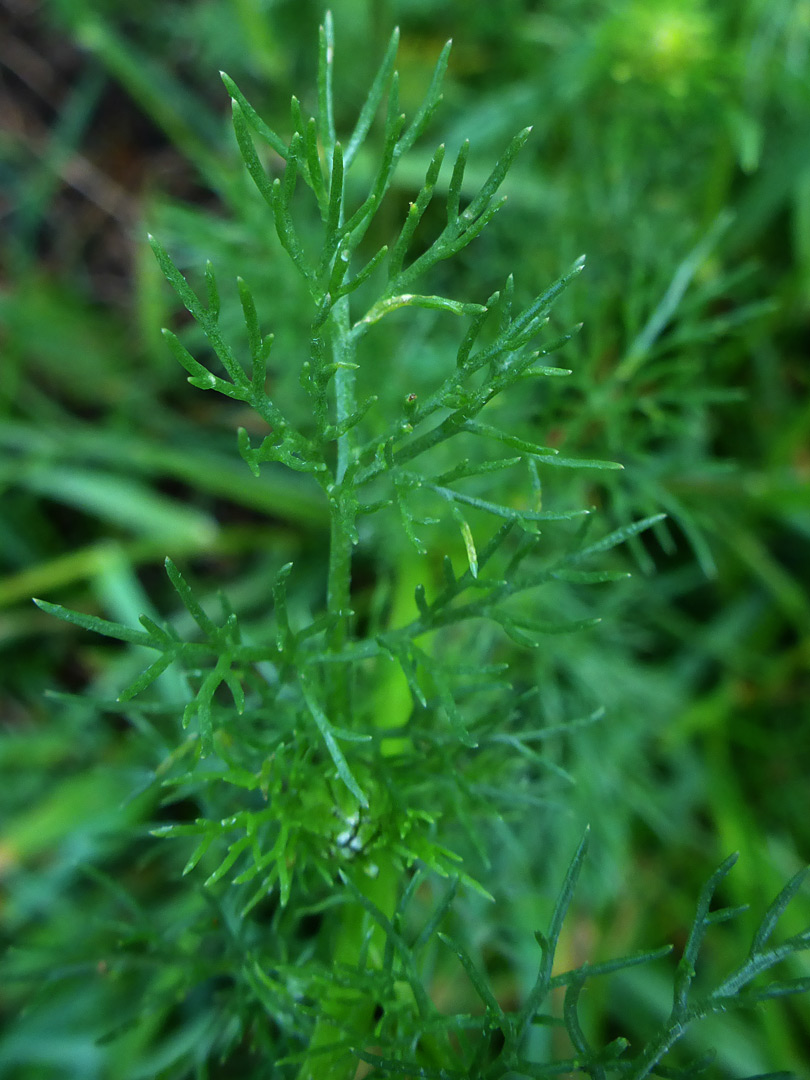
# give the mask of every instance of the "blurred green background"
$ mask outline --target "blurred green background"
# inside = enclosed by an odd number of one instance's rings
[[[557,325],[586,324],[563,358],[573,378],[550,381],[515,407],[513,423],[574,455],[621,460],[626,472],[595,482],[590,474],[557,472],[543,498],[599,507],[604,530],[664,509],[669,521],[626,553],[633,579],[580,602],[574,616],[603,615],[600,628],[522,661],[521,677],[538,685],[547,722],[607,707],[606,721],[548,755],[574,780],[555,794],[553,811],[525,807],[505,833],[494,868],[505,885],[497,918],[527,940],[585,821],[594,827],[593,864],[565,947],[576,960],[680,939],[704,876],[731,849],[742,852],[725,900],[759,909],[810,856],[810,558],[810,2],[806,0],[499,0],[473,5],[460,0],[335,0],[337,129],[349,128],[393,26],[401,25],[402,103],[407,112],[419,101],[444,39],[455,39],[443,106],[427,139],[406,158],[370,245],[383,243],[420,185],[434,145],[471,139],[470,185],[482,176],[516,130],[533,123],[533,137],[505,187],[510,202],[489,231],[445,270],[434,291],[481,303],[514,269],[518,296],[535,295],[584,251],[588,269],[555,312]],[[91,934],[112,909],[87,866],[140,875],[142,893],[161,903],[159,862],[132,865],[155,800],[148,790],[162,747],[144,711],[109,705],[141,658],[43,615],[29,601],[33,595],[126,622],[174,609],[160,565],[168,553],[211,588],[225,587],[237,609],[260,618],[273,572],[293,558],[318,603],[326,514],[302,478],[275,471],[255,482],[235,451],[238,410],[190,390],[159,335],[162,325],[178,325],[177,307],[144,241],[150,229],[193,277],[211,257],[223,281],[244,273],[274,326],[279,393],[296,393],[296,344],[306,317],[296,281],[278,251],[236,156],[219,69],[227,70],[261,114],[286,135],[289,95],[314,87],[315,39],[325,6],[306,0],[140,0],[4,0],[0,5],[0,213],[2,221],[0,308],[0,936],[41,956]],[[53,996],[17,1019],[32,982],[24,963],[0,988],[0,1069],[20,1078],[185,1076],[181,1047],[164,1065],[142,1041],[100,1048],[93,1040],[112,1025],[105,989],[86,974],[73,996]],[[718,1049],[721,1076],[809,1065],[810,1007],[796,999],[696,1036]],[[376,393],[397,402],[449,354],[456,328],[426,312],[403,339],[393,318],[386,363],[369,372]],[[368,605],[412,591],[419,560],[387,535],[388,556],[361,556],[358,591]],[[649,973],[620,981],[601,1008],[640,1029],[665,1008],[669,982]],[[717,965],[747,949],[745,922],[716,938]],[[807,895],[786,920],[792,933],[808,922]],[[160,682],[153,710],[174,699],[170,673]],[[470,899],[469,918],[490,918]]]

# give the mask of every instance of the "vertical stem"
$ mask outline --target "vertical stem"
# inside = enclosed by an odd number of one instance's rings
[[[332,330],[332,347],[334,361],[338,366],[335,376],[336,420],[338,424],[351,415],[355,408],[354,344],[351,335],[349,297],[344,297],[335,304],[330,319]],[[349,431],[339,438],[337,448],[337,461],[335,477],[337,485],[342,484],[350,459],[350,454],[353,443],[353,432]]]
[[[327,611],[338,618],[329,636],[328,644],[331,651],[337,652],[344,648],[351,634],[350,617],[351,569],[354,523],[350,502],[344,498],[344,484],[353,446],[353,432],[349,431],[338,438],[334,485],[330,495],[330,544],[327,589]],[[330,317],[332,353],[337,369],[335,376],[335,416],[338,424],[352,414],[355,408],[354,350],[350,330],[349,299],[345,297],[336,304]],[[329,686],[330,707],[336,721],[346,725],[351,715],[351,690],[348,666],[333,665]]]
[[[352,997],[343,990],[327,990],[320,1004],[324,1014],[316,1023],[309,1046],[310,1054],[301,1067],[296,1080],[354,1080],[357,1074],[358,1059],[342,1050],[329,1052],[319,1049],[340,1041],[348,1028],[358,1034],[365,1029],[368,1042],[358,1037],[360,1047],[371,1042],[376,1001],[368,994]],[[365,943],[369,951],[368,963],[375,968],[381,967],[386,937],[378,926],[373,930],[370,945],[366,941],[368,926],[362,907],[354,903],[345,906],[336,931],[332,953],[334,962],[351,966],[357,964]],[[364,874],[356,874],[356,883],[368,898],[390,918],[394,913],[398,884],[398,874],[391,862],[383,856],[376,879]]]
[[[337,619],[327,639],[330,652],[341,652],[350,638],[350,628],[351,540],[347,534],[338,499],[330,500],[331,527],[330,532],[329,572],[327,588],[327,608]],[[351,715],[351,682],[348,664],[331,664],[327,673],[327,713],[333,721],[342,726],[348,726]]]
[[[330,541],[327,589],[327,610],[338,618],[328,637],[328,648],[334,652],[342,650],[350,639],[351,563],[355,522],[352,499],[346,498],[354,479],[346,477],[354,446],[354,433],[350,431],[339,438],[333,485],[329,491]],[[322,1050],[345,1036],[345,1028],[367,1032],[370,1038],[374,1023],[375,1000],[369,996],[348,999],[344,990],[328,990],[321,1002],[322,1015],[315,1023],[308,1054],[299,1071],[297,1080],[353,1080],[357,1072],[357,1060],[344,1050],[332,1052]],[[336,424],[345,419],[355,411],[354,346],[352,339],[348,297],[335,304],[330,319],[330,332],[333,360],[338,365],[334,380]],[[367,920],[360,905],[348,904],[335,924],[332,952],[334,962],[353,966],[359,961],[367,936]],[[390,917],[393,913],[398,886],[398,871],[390,858],[379,855],[376,875],[357,874],[357,886]],[[327,714],[341,726],[351,727],[353,711],[352,688],[349,665],[331,664],[326,676]],[[371,940],[369,952],[371,965],[380,966],[385,945],[384,933],[376,927]]]

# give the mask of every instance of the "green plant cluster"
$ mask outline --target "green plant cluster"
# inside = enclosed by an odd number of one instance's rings
[[[252,294],[244,281],[238,283],[250,354],[248,375],[219,327],[220,299],[212,265],[206,269],[207,303],[202,303],[156,240],[151,239],[159,264],[203,332],[226,377],[207,369],[167,330],[168,341],[195,387],[214,390],[252,406],[270,430],[257,448],[240,427],[239,451],[258,477],[261,463],[277,462],[314,477],[329,504],[330,533],[325,610],[299,629],[290,627],[286,592],[293,565],[283,565],[273,586],[274,622],[271,642],[245,643],[235,612],[226,610],[217,626],[171,560],[167,564],[168,577],[205,640],[185,641],[146,615],[138,631],[39,602],[40,606],[73,622],[158,652],[159,656],[118,697],[125,702],[142,692],[175,661],[185,666],[195,693],[182,712],[185,727],[195,718],[198,737],[191,758],[216,752],[226,771],[206,771],[203,782],[261,792],[269,804],[257,812],[222,803],[220,818],[162,830],[200,839],[192,864],[216,841],[238,833],[209,882],[218,881],[245,852],[254,856],[237,880],[260,882],[248,908],[279,882],[283,905],[291,895],[290,866],[304,881],[310,869],[329,882],[338,838],[365,813],[365,830],[405,868],[417,859],[446,876],[456,856],[429,837],[438,819],[449,814],[470,821],[478,800],[462,758],[486,745],[490,758],[508,752],[491,715],[493,693],[508,693],[503,664],[456,660],[419,643],[435,631],[489,618],[522,646],[538,647],[541,635],[579,629],[592,623],[531,619],[513,601],[555,579],[595,585],[624,574],[577,567],[655,522],[644,520],[550,560],[543,554],[539,523],[580,519],[588,510],[516,508],[484,498],[464,482],[521,465],[620,469],[616,463],[570,459],[476,419],[490,401],[525,377],[564,377],[569,371],[540,362],[569,339],[568,333],[540,350],[529,347],[546,323],[553,300],[582,268],[582,262],[518,313],[512,311],[512,283],[482,306],[408,291],[418,276],[473,241],[501,205],[493,198],[529,131],[516,137],[470,204],[460,211],[460,192],[469,145],[463,144],[453,169],[445,230],[428,249],[405,266],[409,243],[433,193],[444,150],[440,146],[391,252],[384,246],[352,275],[352,259],[388,189],[397,162],[425,128],[437,105],[450,47],[442,52],[427,98],[407,129],[398,108],[395,33],[344,155],[331,127],[331,32],[321,36],[320,116],[305,120],[294,97],[291,110],[297,129],[288,146],[259,119],[230,80],[237,140],[248,170],[272,213],[277,236],[310,290],[314,313],[300,381],[313,406],[308,430],[298,430],[267,393],[267,363],[273,336],[262,334]],[[445,555],[443,587],[429,600],[424,583],[416,585],[413,616],[404,626],[376,626],[373,634],[357,635],[351,605],[351,560],[363,519],[393,505],[419,554],[427,551],[414,532],[420,511],[413,504],[430,498],[436,511],[447,505],[465,541],[466,565],[459,571]],[[372,426],[374,396],[357,405],[354,387],[357,343],[375,322],[400,307],[425,307],[471,318],[450,371],[423,400],[407,396],[398,415]],[[382,159],[371,193],[352,214],[344,211],[344,177],[386,93],[388,97]],[[401,739],[376,712],[374,684],[389,663],[398,663],[411,689],[415,711]],[[325,232],[321,251],[309,259],[289,211],[299,175],[317,198]],[[497,459],[480,453],[437,472],[418,459],[462,433],[521,453]],[[348,299],[384,261],[387,281],[380,297],[356,315]],[[284,176],[270,183],[253,144],[251,130],[286,161]],[[478,550],[462,506],[503,522]],[[477,753],[473,773],[503,775],[503,765]],[[489,695],[466,717],[459,703],[477,693]],[[322,758],[325,752],[344,790],[339,797]],[[184,792],[195,775],[184,769],[173,782]],[[429,784],[429,776],[445,775],[446,785]],[[323,176],[320,147],[332,170]],[[537,736],[516,732],[518,743]],[[486,344],[478,338],[494,324]],[[311,749],[319,735],[322,754]]]
[[[549,3],[470,11],[448,1],[439,14],[463,40],[440,51],[417,4],[401,3],[406,32],[379,40],[383,60],[355,117],[334,92],[331,18],[321,27],[314,92],[283,112],[278,91],[296,77],[299,19],[249,3],[151,8],[132,23],[95,0],[49,8],[98,66],[77,82],[36,182],[21,184],[9,239],[18,284],[0,294],[10,349],[0,378],[5,514],[0,605],[70,587],[69,606],[43,601],[0,624],[9,678],[0,705],[30,698],[33,723],[7,722],[0,757],[10,779],[0,792],[0,929],[12,947],[2,963],[1,1011],[18,1017],[0,1041],[0,1067],[26,1080],[47,1076],[500,1077],[792,1077],[765,1069],[803,1062],[807,939],[802,863],[802,726],[795,719],[810,610],[795,542],[808,532],[798,365],[807,184],[803,178],[802,3],[719,5]],[[136,254],[137,342],[31,260],[53,183],[101,97],[105,70],[183,154],[224,212],[148,192],[152,256]],[[347,1],[339,20],[359,63],[336,78],[357,89],[368,40],[388,19]],[[226,140],[204,67],[227,61],[234,133]],[[792,214],[792,263],[762,239]],[[735,875],[729,858],[701,889],[703,869],[737,846],[746,849]],[[167,351],[208,395],[180,394]],[[160,50],[196,56],[177,78]],[[442,125],[442,146],[424,149],[427,127]],[[38,699],[43,687],[72,685],[80,691]],[[177,320],[164,277],[189,314]],[[61,521],[77,534],[66,556]]]
[[[365,236],[388,191],[399,160],[424,132],[438,104],[450,46],[441,52],[427,95],[409,125],[399,107],[395,33],[344,151],[335,133],[332,87],[333,37],[330,17],[321,29],[317,116],[308,118],[292,98],[293,135],[288,144],[266,125],[227,75],[238,147],[281,244],[308,289],[313,312],[298,378],[312,410],[307,424],[296,424],[267,392],[273,335],[264,334],[250,286],[237,279],[250,362],[243,364],[220,324],[221,301],[213,265],[207,264],[203,302],[157,240],[151,240],[160,268],[203,333],[211,355],[203,364],[168,330],[165,337],[192,385],[247,404],[268,431],[256,447],[244,426],[239,431],[239,451],[257,478],[263,463],[276,462],[312,477],[328,503],[330,525],[324,608],[299,625],[290,618],[288,596],[295,565],[282,565],[273,584],[272,633],[243,626],[225,597],[216,620],[171,559],[166,572],[197,633],[190,638],[144,614],[140,630],[38,600],[40,607],[74,624],[159,654],[118,696],[125,703],[144,692],[172,665],[182,666],[190,693],[181,718],[188,735],[162,762],[155,778],[164,806],[196,807],[196,820],[160,825],[151,834],[194,841],[181,875],[201,875],[203,894],[223,912],[213,963],[186,965],[164,955],[140,912],[106,965],[123,974],[145,962],[152,971],[131,1019],[135,1024],[206,986],[213,1015],[202,1040],[186,1053],[200,1071],[214,1053],[226,1059],[245,1038],[272,1075],[349,1078],[364,1061],[382,1074],[434,1077],[548,1076],[578,1072],[594,1077],[694,1076],[697,1065],[668,1065],[668,1053],[695,1019],[808,989],[808,978],[790,978],[752,989],[753,979],[810,943],[806,932],[770,947],[776,921],[805,878],[799,872],[769,908],[744,963],[703,997],[691,993],[705,929],[739,914],[737,909],[709,909],[716,889],[736,859],[728,859],[706,885],[676,975],[673,1009],[659,1031],[638,1049],[622,1036],[594,1046],[581,1025],[578,1002],[589,980],[664,958],[667,948],[552,974],[556,948],[585,853],[583,840],[569,869],[546,934],[537,933],[541,956],[537,978],[517,1011],[505,1011],[463,944],[439,933],[472,982],[484,1011],[446,1015],[435,1007],[425,984],[425,958],[460,883],[493,899],[447,842],[456,822],[487,860],[481,818],[499,814],[497,795],[486,787],[494,776],[505,789],[527,787],[542,760],[534,746],[599,718],[572,719],[555,729],[532,726],[532,694],[515,692],[490,637],[477,647],[474,627],[488,621],[519,647],[538,649],[547,635],[585,630],[598,619],[568,621],[534,616],[544,585],[598,586],[627,575],[594,565],[594,559],[664,519],[655,514],[593,540],[584,525],[548,543],[546,523],[573,523],[589,514],[587,508],[541,508],[540,471],[549,468],[617,469],[620,463],[566,457],[479,418],[494,399],[529,379],[565,377],[571,370],[544,363],[570,340],[573,330],[536,347],[554,302],[584,265],[584,260],[525,306],[515,307],[512,277],[482,305],[413,290],[417,280],[475,240],[504,203],[495,196],[530,131],[521,131],[462,210],[462,187],[470,146],[462,142],[448,183],[446,223],[437,238],[411,255],[415,234],[434,196],[446,148],[439,146],[394,242],[357,261]],[[457,521],[466,554],[461,569],[445,554],[442,585],[432,594],[418,582],[411,617],[398,625],[383,613],[360,624],[352,605],[352,559],[366,518],[393,508],[418,554],[428,553],[417,533],[443,511]],[[376,395],[357,403],[358,344],[390,312],[411,306],[452,314],[467,322],[449,372],[438,372],[428,394],[408,394],[393,416],[381,415]],[[380,161],[369,192],[356,207],[349,200],[349,171],[386,98]],[[373,691],[391,664],[399,665],[411,693],[411,713],[393,727]],[[414,938],[405,931],[411,901],[430,871],[454,882]],[[566,1059],[525,1057],[530,1026],[560,1024],[573,1048]],[[496,501],[502,470],[525,467],[536,488],[523,507]],[[298,182],[312,190],[323,225],[320,247],[295,224]],[[656,312],[616,373],[623,382],[654,340]],[[198,927],[162,929],[194,951],[202,941]],[[302,921],[335,910],[314,936],[301,934]],[[562,1016],[542,1011],[553,990],[564,987]],[[270,151],[284,162],[282,175],[272,180],[262,159]],[[447,469],[448,441],[471,449]]]

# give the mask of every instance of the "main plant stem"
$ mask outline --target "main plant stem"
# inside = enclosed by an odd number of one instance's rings
[[[327,591],[327,609],[334,621],[329,633],[328,646],[331,652],[341,652],[351,638],[351,568],[354,522],[350,501],[346,499],[344,486],[352,449],[352,432],[348,431],[338,439],[333,485],[329,494],[330,540]],[[348,297],[335,304],[330,320],[332,354],[336,369],[334,379],[336,425],[350,416],[355,408],[354,345],[352,340]],[[336,664],[329,677],[329,703],[335,720],[342,725],[349,725],[351,718],[351,689],[348,665]]]
[[[355,525],[352,499],[347,498],[346,477],[353,450],[352,431],[339,437],[333,483],[329,492],[330,538],[327,590],[327,610],[335,619],[328,636],[328,649],[336,653],[342,651],[351,642],[351,565]],[[368,998],[359,999],[336,988],[326,993],[320,1004],[321,1014],[314,1027],[308,1055],[299,1072],[299,1080],[352,1080],[356,1073],[357,1060],[342,1050],[335,1052],[317,1052],[345,1038],[344,1025],[370,1038],[373,1030],[375,1002]],[[367,919],[361,906],[352,902],[343,907],[341,917],[329,940],[332,964],[355,966],[365,951],[369,965],[379,966],[385,943],[381,930],[376,928],[369,943]],[[330,321],[332,355],[337,368],[334,379],[336,424],[355,411],[354,344],[352,340],[348,303],[346,298],[335,305]],[[347,866],[358,888],[389,917],[393,912],[398,881],[396,867],[382,855],[377,861],[376,874],[365,873],[362,867]],[[354,725],[353,691],[349,664],[330,664],[325,687],[327,713],[335,723],[350,728]],[[371,802],[375,793],[366,791]]]
[[[348,297],[344,297],[335,304],[330,317],[332,332],[332,346],[333,360],[337,367],[334,378],[336,411],[336,423],[339,424],[351,415],[356,407],[355,384],[355,351],[351,331],[351,323]],[[335,479],[337,485],[342,485],[350,459],[353,442],[353,431],[349,430],[338,439]]]

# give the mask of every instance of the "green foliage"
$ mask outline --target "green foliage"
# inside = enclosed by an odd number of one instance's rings
[[[290,608],[297,567],[285,562],[272,581],[272,619],[246,627],[224,597],[219,616],[169,558],[167,578],[188,615],[187,633],[142,614],[142,630],[38,600],[39,607],[63,620],[158,654],[117,696],[124,705],[154,688],[169,670],[182,672],[181,727],[148,788],[150,799],[178,812],[176,821],[151,827],[152,836],[175,839],[183,868],[174,901],[156,923],[126,895],[104,968],[132,981],[129,1023],[139,1030],[219,977],[227,982],[209,996],[208,1019],[194,1017],[160,1075],[204,1075],[208,1058],[227,1058],[247,1037],[273,1076],[353,1078],[360,1060],[380,1074],[448,1078],[586,1074],[594,1079],[693,1076],[706,1065],[671,1056],[690,1025],[703,1017],[808,989],[806,976],[754,984],[759,975],[810,945],[806,930],[773,947],[768,938],[804,876],[798,874],[770,906],[741,965],[712,989],[695,993],[693,983],[706,929],[740,913],[710,905],[735,858],[727,860],[706,884],[677,970],[672,1011],[642,1045],[618,1035],[603,1044],[587,1035],[579,1009],[590,981],[664,959],[667,948],[554,972],[555,957],[585,856],[585,840],[576,849],[546,932],[536,935],[541,954],[537,975],[516,1009],[506,1009],[466,945],[437,929],[448,921],[459,884],[491,902],[486,886],[488,821],[499,820],[513,790],[542,794],[535,772],[546,763],[533,746],[600,720],[601,711],[545,728],[532,727],[533,695],[509,684],[508,644],[545,651],[547,635],[588,631],[600,618],[537,616],[547,588],[567,595],[626,576],[598,560],[665,521],[659,512],[592,537],[586,507],[541,496],[540,475],[547,470],[618,470],[618,462],[567,456],[518,436],[499,417],[498,400],[532,379],[553,381],[572,372],[544,361],[567,346],[578,328],[543,338],[554,305],[583,268],[584,259],[526,304],[516,304],[512,277],[483,304],[463,302],[416,284],[477,239],[504,204],[498,193],[530,131],[517,135],[472,194],[464,183],[470,145],[462,142],[446,185],[446,224],[415,250],[416,234],[436,195],[446,148],[439,146],[391,244],[367,245],[401,161],[421,137],[437,109],[450,46],[443,48],[425,96],[409,123],[399,109],[395,33],[345,147],[337,140],[332,92],[333,30],[328,16],[321,31],[316,116],[292,98],[293,137],[286,141],[266,124],[227,75],[236,143],[274,231],[308,295],[309,313],[293,359],[308,409],[286,410],[272,392],[268,366],[273,340],[247,282],[236,280],[244,328],[232,344],[214,266],[206,264],[203,299],[158,240],[149,238],[160,268],[202,333],[194,353],[170,330],[163,333],[192,385],[251,407],[263,432],[258,443],[241,426],[238,450],[257,478],[268,463],[284,465],[320,488],[331,522],[322,609],[302,618]],[[376,393],[359,399],[360,374],[381,356],[375,326],[403,307],[456,316],[463,323],[454,359],[391,411]],[[410,613],[360,619],[354,608],[353,559],[369,520],[391,511],[419,556],[443,555],[443,579],[415,581]],[[687,258],[613,374],[625,386],[648,357],[710,245],[714,232]],[[441,1011],[430,998],[430,974],[442,947],[457,957],[480,1002],[473,1011]],[[376,166],[364,195],[351,180],[379,109],[385,116]],[[396,664],[410,692],[410,705],[392,722],[376,692]],[[466,565],[422,539],[422,530],[447,521],[460,529]],[[450,889],[413,929],[415,900],[435,875],[450,880]],[[534,481],[534,494],[500,498],[502,471],[523,468]],[[571,1048],[539,1047],[532,1030],[564,1030]],[[320,240],[298,195],[301,184],[312,193]],[[85,970],[68,964],[53,976],[59,982]],[[469,849],[480,852],[476,873],[467,872]],[[216,929],[203,931],[208,909],[216,910]],[[321,929],[307,934],[304,920],[316,918]]]
[[[234,97],[234,130],[246,167],[271,211],[278,239],[308,286],[313,310],[307,359],[301,363],[300,382],[312,402],[309,428],[300,431],[267,394],[267,361],[273,336],[262,334],[253,297],[243,280],[237,281],[249,352],[249,374],[219,328],[221,304],[213,266],[205,268],[207,302],[201,301],[157,240],[150,238],[159,266],[199,325],[226,377],[201,364],[169,330],[165,336],[193,386],[248,403],[271,431],[256,448],[241,427],[238,448],[256,476],[265,462],[277,462],[316,479],[328,502],[331,524],[326,611],[295,632],[288,621],[286,593],[292,565],[283,566],[273,587],[275,624],[269,641],[245,643],[233,611],[217,626],[173,563],[167,559],[167,575],[204,640],[182,641],[172,628],[143,615],[141,632],[43,603],[39,606],[79,625],[157,651],[159,656],[118,695],[124,703],[144,691],[172,664],[182,664],[194,694],[183,709],[183,727],[195,722],[201,760],[215,753],[223,770],[206,771],[202,782],[262,792],[269,806],[222,816],[159,830],[165,835],[192,835],[200,841],[188,870],[214,845],[226,854],[207,879],[212,885],[237,865],[236,883],[261,882],[244,909],[249,910],[279,883],[282,906],[288,902],[295,879],[307,880],[313,870],[330,882],[336,838],[359,813],[367,813],[366,828],[400,874],[417,859],[446,877],[459,857],[436,838],[447,814],[471,821],[479,812],[468,774],[484,772],[484,754],[466,767],[462,761],[492,727],[483,705],[461,707],[461,697],[507,690],[502,664],[461,665],[416,641],[438,630],[489,619],[520,645],[537,648],[542,636],[590,627],[596,620],[555,621],[526,616],[515,601],[664,517],[648,518],[586,546],[581,532],[563,555],[544,559],[538,523],[575,520],[587,510],[517,508],[457,488],[457,483],[525,463],[573,468],[621,468],[610,462],[569,460],[474,418],[527,373],[555,377],[568,372],[537,362],[570,340],[567,333],[540,350],[528,347],[546,324],[552,303],[582,268],[583,260],[521,311],[512,311],[511,286],[482,305],[408,292],[417,278],[473,241],[501,204],[493,199],[528,131],[517,136],[463,212],[459,193],[468,149],[465,143],[453,170],[446,227],[422,255],[405,265],[410,240],[435,186],[444,148],[434,155],[425,183],[390,253],[384,245],[353,275],[352,260],[391,183],[396,163],[420,135],[435,110],[449,49],[442,51],[426,98],[409,125],[396,109],[395,34],[348,146],[358,148],[387,91],[382,163],[369,194],[354,212],[343,205],[348,166],[331,131],[331,33],[327,28],[318,78],[322,114],[306,121],[295,98],[292,113],[309,136],[296,131],[287,145],[261,121],[226,75],[223,80]],[[352,550],[364,518],[395,504],[406,532],[421,553],[426,549],[413,531],[415,502],[427,496],[434,509],[449,503],[463,534],[468,566],[459,574],[445,555],[445,582],[433,599],[417,584],[415,618],[372,635],[357,635],[350,606]],[[453,366],[430,394],[392,419],[376,418],[374,396],[357,406],[354,382],[358,341],[391,310],[415,305],[470,318]],[[413,695],[415,711],[392,752],[392,731],[372,709],[374,677],[390,660],[399,664]],[[498,461],[479,453],[437,473],[425,461],[418,473],[411,465],[462,432],[522,453]],[[290,212],[299,177],[315,195],[324,229],[321,253],[307,254]],[[384,263],[388,277],[381,297],[354,315],[348,297]],[[504,521],[478,551],[463,508]],[[250,131],[286,161],[284,177],[269,183]],[[320,792],[313,806],[282,798],[282,790]],[[438,794],[425,781],[449,768],[450,790]],[[173,781],[185,791],[197,774],[185,768]],[[489,769],[503,772],[496,748],[507,744],[491,742]],[[314,743],[322,748],[301,756],[300,742]],[[495,678],[477,687],[470,677],[476,674]],[[496,327],[484,345],[477,341],[492,323]],[[324,773],[323,750],[335,771]],[[272,676],[255,670],[271,664]]]
[[[807,988],[799,874],[752,931],[741,902],[759,908],[803,860],[801,727],[788,720],[801,683],[808,607],[795,540],[806,537],[808,501],[799,481],[808,414],[799,407],[806,154],[801,5],[609,4],[435,5],[460,43],[442,54],[418,4],[399,4],[402,22],[354,115],[348,110],[371,53],[359,3],[341,4],[343,55],[334,102],[331,25],[321,29],[316,92],[286,106],[281,91],[308,66],[296,36],[315,8],[234,4],[146,5],[135,19],[98,0],[52,5],[94,65],[72,95],[40,172],[20,168],[20,213],[9,218],[14,280],[0,299],[10,345],[0,378],[5,496],[0,604],[70,588],[66,606],[39,602],[58,621],[20,609],[5,624],[10,692],[32,701],[33,723],[3,739],[0,761],[11,777],[0,797],[1,930],[21,945],[4,964],[0,1007],[34,1004],[0,1045],[0,1064],[25,1076],[363,1076],[742,1076],[802,1059],[803,1005],[758,1006]],[[78,300],[82,274],[60,283],[28,267],[59,163],[80,138],[110,77],[189,161],[225,213],[147,192],[157,262],[137,258],[137,334]],[[716,852],[746,848],[736,875],[726,862],[705,888],[678,967],[637,944],[670,938]],[[580,846],[536,953],[558,871],[589,819],[595,833],[591,860]],[[239,164],[206,72],[226,65]],[[40,704],[41,686],[64,685],[66,670],[83,693]],[[586,248],[590,257],[538,295],[527,294]],[[189,313],[157,338],[172,309],[161,271]],[[208,394],[179,394],[172,356]],[[444,124],[438,151],[423,150],[428,125]],[[745,1007],[745,1029],[725,1013]],[[65,556],[64,520],[77,549]],[[229,576],[226,600],[210,585]],[[165,576],[150,569],[169,550]],[[769,941],[778,916],[786,939]]]

